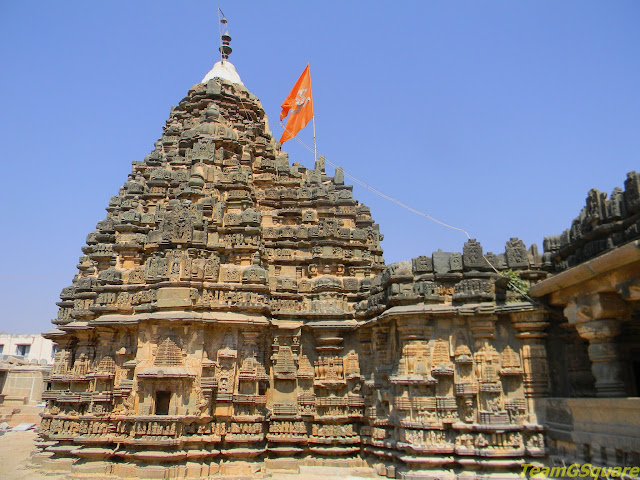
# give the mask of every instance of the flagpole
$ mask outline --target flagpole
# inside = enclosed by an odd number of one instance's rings
[[[312,108],[314,108],[312,119],[313,132],[314,150],[314,167],[317,162],[317,153],[316,136],[315,115],[315,107],[312,103]],[[309,82],[310,92],[312,96],[312,83],[310,73],[309,76]],[[308,66],[309,68],[309,64],[308,62]]]
[[[223,46],[222,39],[222,25],[227,23],[227,21],[223,13],[219,7],[218,10],[218,20],[219,40],[220,46],[219,50],[221,55],[221,63],[224,63],[224,57],[222,47]]]
[[[315,112],[314,115],[312,118],[313,133],[314,151],[314,166],[317,161],[317,153],[316,136],[315,117]]]

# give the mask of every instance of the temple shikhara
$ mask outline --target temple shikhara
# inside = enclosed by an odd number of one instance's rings
[[[637,396],[640,378],[640,335],[637,302],[640,297],[640,176],[635,172],[609,197],[592,189],[584,209],[565,233],[545,239],[544,253],[512,237],[501,254],[486,253],[479,242],[469,239],[460,252],[440,251],[386,266],[381,246],[382,234],[368,207],[355,200],[340,168],[330,175],[321,156],[312,170],[291,162],[272,134],[259,99],[247,90],[226,55],[171,111],[160,139],[145,160],[136,162],[118,194],[109,200],[106,215],[88,235],[73,283],[62,291],[55,328],[45,335],[58,344],[41,426],[42,462],[53,468],[68,468],[74,475],[155,478],[195,478],[222,475],[261,475],[270,471],[294,471],[305,465],[368,467],[384,478],[482,479],[519,477],[522,463],[550,465],[564,459],[619,464],[639,462],[638,403],[626,397]],[[588,427],[598,420],[609,429]]]

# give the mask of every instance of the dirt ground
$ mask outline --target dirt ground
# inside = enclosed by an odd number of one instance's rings
[[[48,472],[42,472],[35,468],[29,466],[31,454],[36,450],[34,445],[37,435],[35,431],[10,432],[0,436],[0,480],[61,480],[68,477],[63,474],[52,474]],[[356,476],[357,470],[347,470],[338,468],[320,467],[301,467],[301,474],[273,474],[265,478],[289,480],[361,480],[370,479],[372,476]]]
[[[0,479],[5,480],[61,480],[67,477],[64,475],[54,475],[41,473],[36,469],[28,467],[30,456],[35,450],[35,442],[37,435],[35,431],[30,431],[10,432],[0,436]]]

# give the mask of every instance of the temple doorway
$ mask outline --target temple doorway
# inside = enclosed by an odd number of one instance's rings
[[[171,392],[165,391],[156,391],[155,407],[156,405],[155,412],[156,415],[169,415],[169,409],[171,397]]]

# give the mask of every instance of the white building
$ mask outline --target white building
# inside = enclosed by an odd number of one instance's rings
[[[43,338],[40,334],[9,334],[0,332],[0,358],[6,358],[6,356],[16,356],[24,359],[31,363],[48,364],[52,364],[54,355],[56,351],[56,346],[51,340]]]

